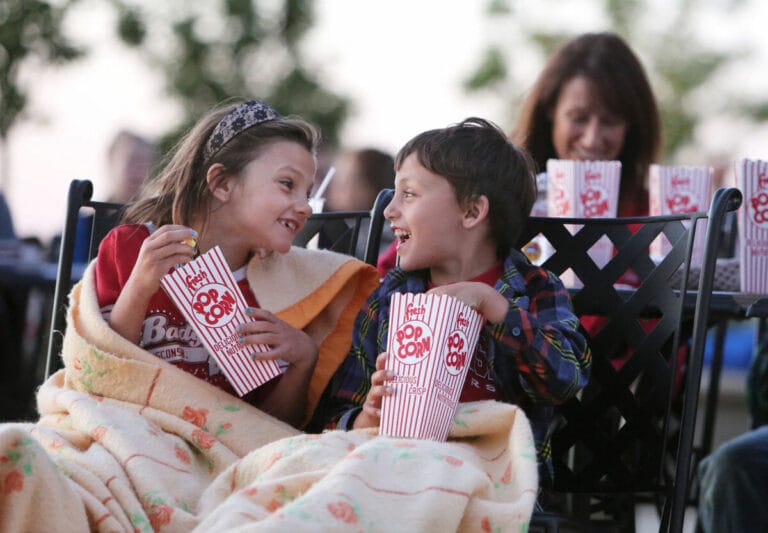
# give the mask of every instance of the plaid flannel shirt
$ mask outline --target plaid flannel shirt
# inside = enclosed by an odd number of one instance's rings
[[[550,436],[555,427],[553,423],[553,406],[568,400],[586,385],[590,375],[591,355],[584,337],[579,329],[579,321],[573,312],[568,293],[558,278],[551,273],[530,264],[522,253],[513,249],[504,262],[504,274],[495,284],[495,289],[508,299],[510,305],[505,321],[499,324],[486,323],[481,334],[487,337],[489,367],[505,401],[519,405],[524,409],[531,423],[543,476],[551,476],[551,459]],[[385,351],[388,336],[390,297],[394,292],[421,293],[427,291],[428,271],[407,272],[394,268],[369,298],[356,320],[350,353],[330,381],[308,428],[315,431],[326,429],[350,429],[367,395],[378,354]]]

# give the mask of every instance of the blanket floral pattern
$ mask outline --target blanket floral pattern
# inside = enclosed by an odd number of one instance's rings
[[[0,532],[43,531],[251,531],[379,531],[404,530],[526,531],[537,493],[536,457],[529,424],[519,407],[488,401],[460,405],[447,443],[379,437],[375,431],[329,432],[318,435],[304,434],[229,395],[149,355],[143,356],[112,337],[93,306],[91,290],[86,283],[73,293],[64,352],[65,369],[52,376],[38,391],[39,422],[0,424]]]

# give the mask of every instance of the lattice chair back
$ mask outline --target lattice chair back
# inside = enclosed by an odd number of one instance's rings
[[[718,189],[708,212],[637,218],[595,219],[531,218],[520,239],[522,246],[541,233],[549,242],[554,252],[541,266],[564,278],[578,278],[571,292],[574,309],[584,324],[590,323],[589,343],[594,354],[590,382],[580,395],[557,408],[560,425],[553,436],[554,492],[587,495],[574,500],[573,516],[582,520],[595,520],[598,515],[621,530],[634,530],[633,504],[644,497],[658,502],[663,530],[681,531],[689,485],[693,436],[709,306],[721,228],[726,214],[739,208],[742,194],[736,189]],[[688,289],[695,232],[704,230],[696,222],[709,219],[698,289]],[[662,259],[651,255],[652,244],[656,238],[666,239],[672,247]],[[589,251],[603,246],[610,241],[607,262],[601,266],[592,259]]]
[[[84,224],[88,229],[87,260],[89,261],[96,256],[99,244],[104,237],[119,221],[124,205],[116,203],[92,201],[93,185],[90,180],[72,180],[68,193],[64,227],[61,238],[51,323],[45,369],[45,379],[62,366],[60,356],[64,331],[66,327],[66,302],[73,283],[73,267],[75,263],[75,249],[78,236],[78,224]]]
[[[311,244],[322,249],[327,249],[353,256],[375,266],[378,258],[378,253],[384,221],[383,212],[391,197],[391,190],[386,189],[380,192],[371,210],[322,212],[313,214],[294,240],[294,245],[305,247]]]

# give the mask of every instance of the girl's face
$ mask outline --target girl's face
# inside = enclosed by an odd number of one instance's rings
[[[397,241],[397,250],[400,260],[400,266],[405,270],[415,270],[427,268],[448,270],[450,264],[458,262],[462,246],[461,239],[463,212],[456,199],[452,186],[445,178],[426,169],[419,163],[416,154],[410,154],[403,162],[396,174],[394,197],[385,210],[384,215],[390,222]]]
[[[281,140],[266,146],[261,155],[249,163],[238,177],[229,178],[231,191],[219,208],[212,211],[211,218],[218,230],[215,238],[221,243],[228,243],[234,257],[255,252],[261,249],[284,253],[289,250],[295,236],[305,224],[312,211],[307,201],[312,187],[315,170],[315,162],[311,153],[298,143]]]
[[[552,114],[553,127],[552,140],[558,159],[583,160],[616,160],[622,149],[626,133],[626,120],[606,110],[599,100],[593,84],[584,76],[578,76],[564,83]]]

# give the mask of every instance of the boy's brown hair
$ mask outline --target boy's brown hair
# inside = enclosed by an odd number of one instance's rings
[[[456,125],[424,132],[411,139],[397,154],[394,167],[398,170],[409,155],[415,154],[420,164],[430,171],[443,177],[451,184],[459,205],[464,206],[469,201],[483,195],[488,198],[491,233],[496,244],[498,257],[505,257],[516,243],[527,220],[536,197],[536,184],[532,161],[525,151],[515,146],[498,126],[482,118],[470,117]]]

